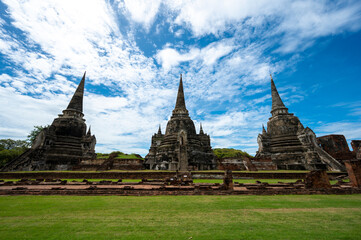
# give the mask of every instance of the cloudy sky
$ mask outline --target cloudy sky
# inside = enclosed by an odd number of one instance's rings
[[[48,125],[66,107],[84,72],[87,71],[84,111],[86,119],[97,139],[97,152],[119,150],[130,153],[135,152],[145,155],[150,145],[151,136],[161,123],[163,131],[174,107],[180,72],[183,74],[187,108],[198,129],[201,121],[205,132],[211,135],[212,147],[230,147],[245,150],[254,155],[258,147],[256,138],[262,127],[268,121],[271,102],[269,73],[273,74],[274,79],[285,105],[319,136],[330,134],[344,134],[348,141],[361,138],[361,1],[274,0],[244,1],[237,0],[149,1],[53,0],[2,0],[0,7],[0,138],[24,139],[35,125]]]

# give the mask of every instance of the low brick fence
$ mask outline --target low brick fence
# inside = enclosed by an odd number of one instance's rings
[[[175,171],[156,171],[152,172],[140,171],[112,172],[108,171],[102,172],[74,172],[68,171],[70,172],[0,172],[0,179],[163,179],[169,177],[174,177],[176,173]],[[268,172],[233,172],[233,178],[236,179],[304,179],[307,173],[307,172]],[[203,171],[192,171],[192,179],[223,179],[224,175],[224,171],[211,172]],[[341,172],[328,173],[329,178],[332,179],[342,175],[347,175],[347,173]]]
[[[285,188],[269,190],[260,189],[246,190],[243,191],[227,190],[199,189],[195,188],[183,189],[179,188],[173,189],[159,189],[155,190],[147,189],[129,189],[99,188],[77,189],[64,189],[60,188],[56,189],[27,189],[26,186],[9,190],[4,189],[0,189],[0,195],[76,195],[80,196],[99,195],[105,195],[112,196],[116,195],[123,196],[141,196],[164,195],[302,195],[325,194],[335,194],[339,195],[348,194],[361,194],[361,188],[352,188],[322,189],[285,189]]]

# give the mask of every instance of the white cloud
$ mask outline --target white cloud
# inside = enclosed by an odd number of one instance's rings
[[[180,29],[178,30],[173,34],[177,37],[180,37],[184,34],[184,30],[182,29]]]
[[[361,25],[361,13],[360,15],[361,7],[360,2],[349,2],[341,1],[338,3],[330,3],[323,1],[296,1],[289,5],[287,11],[284,11],[285,20],[281,22],[276,32],[285,34],[282,40],[282,46],[277,50],[279,51],[288,53],[297,50],[301,51],[310,46],[313,42],[317,38],[329,35],[334,35],[344,31],[354,31],[360,29]]]
[[[345,121],[341,122],[334,122],[322,124],[321,126],[315,128],[314,130],[318,137],[320,136],[332,134],[341,134],[345,136],[348,141],[356,139],[359,139],[361,135],[361,123],[358,122],[354,122]]]
[[[158,52],[156,56],[157,61],[162,64],[163,68],[167,71],[171,68],[177,66],[182,62],[193,60],[199,56],[200,52],[200,50],[195,48],[190,49],[190,51],[186,53],[182,54],[175,50],[176,49],[169,48],[165,48]]]
[[[269,107],[261,107],[250,109],[234,108],[221,115],[217,116],[207,116],[207,120],[202,121],[203,128],[211,137],[213,148],[233,147],[247,151],[251,154],[255,154],[256,150],[258,149],[258,145],[256,139],[262,128],[262,124],[266,122],[269,114]]]
[[[355,31],[360,29],[361,25],[361,5],[359,1],[342,1],[334,2],[330,1],[298,0],[294,1],[280,0],[269,1],[265,0],[254,1],[250,0],[245,1],[231,0],[220,1],[216,0],[196,0],[192,1],[177,1],[167,2],[169,7],[177,14],[174,21],[175,24],[188,26],[196,37],[212,34],[215,35],[222,35],[227,31],[236,29],[243,34],[252,34],[257,33],[259,28],[271,27],[271,31],[267,34],[263,34],[256,36],[261,38],[274,36],[276,34],[281,36],[281,45],[278,51],[285,53],[296,51],[301,51],[311,45],[316,38],[345,31]],[[271,19],[274,23],[269,25]]]
[[[165,70],[168,71],[173,67],[177,66],[183,62],[194,61],[200,61],[207,65],[213,65],[220,58],[230,53],[234,48],[231,40],[220,40],[222,41],[212,43],[205,47],[200,49],[195,47],[191,47],[188,52],[180,53],[176,50],[172,48],[167,47],[159,51],[158,52],[155,57]]]
[[[183,1],[180,3],[177,1],[169,2],[169,7],[180,13],[175,18],[175,23],[181,25],[184,23],[189,25],[195,35],[200,36],[206,34],[221,34],[227,30],[227,25],[236,22],[238,23],[247,17],[255,16],[259,16],[263,14],[271,13],[279,7],[281,1],[272,1],[272,5],[267,1],[246,1],[228,0],[224,1],[210,0],[205,1],[203,0],[198,0],[194,1]]]
[[[183,71],[187,106],[195,122],[202,120],[204,128],[211,136],[214,147],[237,147],[254,153],[257,148],[256,138],[269,114],[269,106],[265,106],[269,100],[268,84],[269,72],[278,73],[293,66],[299,58],[291,56],[282,60],[269,56],[266,52],[279,46],[278,51],[284,53],[297,52],[311,45],[315,38],[359,29],[360,4],[352,1],[339,4],[330,4],[326,1],[295,1],[278,0],[274,1],[148,1],[120,1],[116,7],[107,1],[96,0],[92,1],[51,1],[29,0],[20,2],[5,0],[11,23],[0,18],[0,24],[18,28],[14,32],[5,27],[0,27],[0,51],[8,71],[0,74],[0,102],[4,109],[0,115],[1,125],[1,137],[25,138],[34,125],[47,125],[65,108],[83,73],[87,69],[86,94],[84,101],[85,117],[98,141],[97,151],[120,150],[145,154],[150,144],[150,138],[160,122],[164,131],[169,116],[174,105],[179,73]],[[152,53],[146,56],[143,50],[150,46],[162,46],[163,41],[170,42],[160,49],[154,48]],[[153,33],[148,32],[158,17],[163,17]],[[285,99],[289,104],[299,99],[285,94]],[[125,17],[130,21],[129,26],[123,26],[119,19]],[[162,35],[167,32],[176,39],[169,39]],[[156,65],[155,61],[162,65],[163,71]],[[245,101],[245,96],[254,98]],[[151,34],[140,38],[141,34]],[[193,41],[190,46],[186,41]],[[140,49],[142,44],[147,46]]]
[[[0,75],[1,90],[0,101],[2,105],[10,101],[0,118],[6,128],[8,136],[23,138],[28,134],[34,125],[43,125],[50,124],[55,117],[65,108],[79,81],[84,70],[87,70],[86,89],[86,96],[84,100],[84,111],[88,126],[92,125],[93,133],[97,136],[98,142],[97,151],[106,151],[113,148],[125,150],[144,148],[141,153],[145,153],[144,145],[148,145],[150,140],[149,136],[156,130],[154,123],[159,123],[164,120],[165,112],[170,96],[170,92],[167,88],[161,87],[162,83],[155,80],[156,73],[153,61],[142,55],[129,34],[126,39],[119,31],[114,13],[108,5],[102,1],[76,1],[47,2],[34,0],[21,3],[7,1],[10,16],[13,20],[12,24],[25,34],[27,38],[23,39],[1,28],[0,52],[6,56],[6,60],[21,71],[13,71],[13,77],[6,74]],[[94,89],[90,84],[107,86],[111,93],[104,96],[88,93]],[[0,136],[5,138],[5,130]],[[133,137],[128,137],[131,130]]]
[[[154,21],[160,7],[161,1],[162,0],[153,0],[149,1],[145,0],[124,0],[124,3],[120,1],[120,6],[123,7],[129,12],[131,19],[137,23],[143,24],[144,28],[148,31]]]

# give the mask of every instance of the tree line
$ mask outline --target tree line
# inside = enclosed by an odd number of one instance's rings
[[[4,166],[7,163],[19,156],[31,147],[32,142],[34,141],[36,137],[44,128],[49,127],[47,126],[34,126],[34,128],[27,137],[27,139],[25,140],[2,139],[0,139],[0,167]]]

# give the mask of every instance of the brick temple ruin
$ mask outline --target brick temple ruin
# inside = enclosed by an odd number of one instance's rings
[[[321,148],[338,161],[344,165],[344,161],[349,160],[356,159],[356,155],[355,151],[350,151],[348,144],[344,135],[340,135],[332,134],[333,135],[329,135],[318,137],[317,138],[317,142],[320,146]]]
[[[67,108],[61,112],[49,127],[43,129],[37,136],[33,143],[31,148],[15,159],[4,166],[0,171],[24,171],[47,170],[70,170],[82,160],[87,159],[92,159],[96,158],[95,150],[96,138],[91,133],[90,126],[87,132],[87,126],[85,122],[83,111],[83,101],[85,78],[85,72]]]
[[[185,104],[182,75],[180,79],[176,103],[164,135],[159,125],[158,132],[152,136],[150,148],[144,162],[140,155],[137,159],[119,159],[115,155],[108,158],[97,158],[95,152],[96,138],[86,126],[83,111],[83,102],[85,74],[79,84],[67,108],[53,122],[49,127],[42,130],[37,136],[30,149],[4,166],[1,171],[67,170],[93,171],[116,170],[139,170],[143,169],[185,171],[220,169],[218,170],[246,170],[250,171],[265,170],[308,170],[323,169],[341,171],[346,172],[345,162],[349,160],[361,159],[361,140],[351,140],[352,152],[348,146],[347,141],[343,135],[329,135],[316,138],[315,134],[309,127],[305,128],[297,117],[288,111],[279,95],[271,75],[271,83],[272,105],[271,116],[267,124],[267,130],[263,127],[262,132],[258,137],[259,149],[255,157],[236,157],[221,159],[216,158],[210,144],[210,136],[204,132],[201,124],[199,133],[196,133],[194,123],[190,117]]]
[[[259,149],[256,154],[255,161],[265,159],[271,159],[279,170],[307,170],[324,169],[340,171],[345,171],[345,166],[338,161],[320,147],[317,142],[315,133],[308,127],[305,128],[297,117],[293,114],[288,112],[288,108],[286,108],[277,90],[271,75],[271,84],[272,106],[271,115],[272,115],[267,123],[267,130],[263,127],[262,133],[258,135],[257,141],[259,145]]]
[[[118,172],[30,172],[0,173],[0,178],[9,180],[0,180],[0,195],[120,195],[125,196],[178,195],[259,195],[314,194],[361,194],[361,161],[345,161],[348,172],[348,177],[344,173],[338,172],[326,172],[326,170],[315,170],[308,173],[304,172],[243,172],[233,173],[229,170],[220,172],[212,171],[200,171],[184,172],[164,171],[142,172],[136,171]],[[223,179],[223,183],[213,183],[195,182],[194,179],[204,179]],[[249,179],[258,179],[251,183],[240,183],[246,177]],[[278,183],[268,183],[266,179],[273,179],[279,179]],[[137,181],[125,181],[122,179],[138,179],[142,179]],[[66,179],[84,179],[81,181],[69,181]],[[286,182],[280,179],[294,179]],[[22,179],[19,181],[13,181],[13,179]],[[344,181],[349,178],[350,182]],[[329,180],[333,180],[332,184]]]
[[[190,117],[187,109],[186,108],[183,87],[182,76],[181,74],[175,108],[172,113],[171,119],[168,121],[165,134],[162,133],[160,127],[157,133],[152,136],[150,149],[145,158],[145,164],[149,169],[164,170],[177,170],[181,171],[194,170],[208,170],[216,168],[216,163],[215,156],[211,147],[209,135],[205,134],[201,125],[200,131],[197,135],[194,123]]]
[[[117,152],[113,152],[106,157],[96,157],[96,159],[84,159],[77,165],[73,167],[73,170],[78,171],[96,171],[117,170],[143,170],[144,168],[144,161],[142,157],[140,155],[136,154],[136,158],[117,158]]]
[[[361,140],[352,140],[351,143],[351,145],[353,149],[353,151],[356,157],[356,159],[361,159]]]

